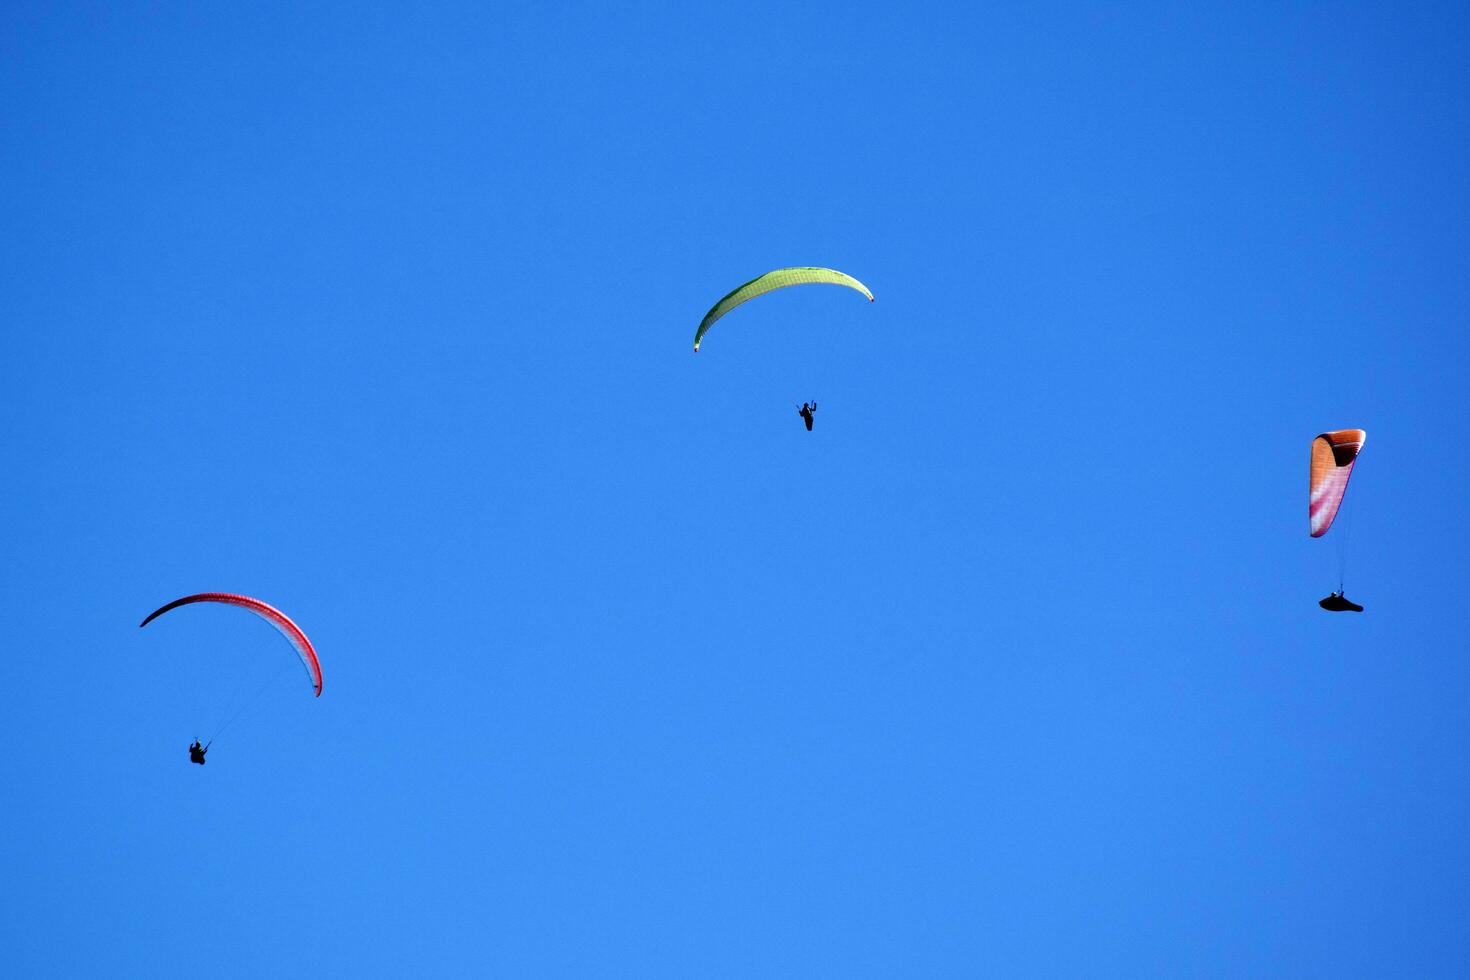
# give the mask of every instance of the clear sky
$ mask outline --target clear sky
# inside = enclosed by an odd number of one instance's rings
[[[0,11],[0,602],[0,807],[0,962],[24,976],[1463,976],[1470,971],[1470,668],[1464,635],[1467,370],[1470,366],[1470,26],[1463,4],[501,4],[9,4]],[[1315,605],[1338,581],[1337,545],[1307,536],[1306,465],[1313,435],[1345,426],[1370,433],[1349,493],[1346,591],[1368,611],[1334,617]],[[319,701],[281,638],[239,610],[192,606],[138,630],[155,606],[193,591],[242,591],[280,606],[316,641],[326,681]],[[741,307],[690,351],[701,314],[732,286],[774,267],[815,264],[851,272],[878,302],[825,286],[788,290]],[[259,671],[268,693],[193,767],[184,748]],[[792,405],[820,400],[810,435]]]

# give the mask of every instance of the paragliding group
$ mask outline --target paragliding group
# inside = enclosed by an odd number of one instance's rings
[[[1362,429],[1344,429],[1322,433],[1313,439],[1310,458],[1309,491],[1310,536],[1315,539],[1326,535],[1339,513],[1354,465],[1367,437]],[[787,267],[754,278],[725,295],[705,314],[694,335],[694,351],[698,353],[705,335],[715,323],[736,307],[773,291],[795,285],[826,284],[842,286],[855,291],[873,302],[873,294],[857,279],[832,269],[817,267]],[[245,609],[271,624],[291,644],[305,668],[315,696],[322,695],[322,668],[310,640],[288,616],[266,603],[240,594],[211,592],[191,595],[172,601],[147,616],[139,626],[144,626],[173,609],[200,602],[219,603]],[[1322,609],[1332,612],[1363,612],[1363,607],[1347,599],[1339,575],[1339,587],[1318,603]],[[213,739],[207,742],[196,738],[189,747],[189,762],[203,766]],[[813,431],[817,401],[804,401],[798,411],[808,433]]]
[[[1353,466],[1366,438],[1362,429],[1344,429],[1321,434],[1312,441],[1309,508],[1312,538],[1321,537],[1330,528],[1342,502]],[[870,290],[855,278],[833,269],[818,267],[791,267],[774,270],[750,280],[722,297],[705,315],[696,329],[693,347],[697,354],[708,330],[720,319],[737,307],[751,300],[785,287],[808,284],[826,284],[842,286],[860,293],[871,302],[874,298]],[[1363,612],[1363,607],[1347,599],[1339,581],[1339,588],[1318,602],[1322,609],[1333,612]],[[813,431],[817,402],[803,402],[798,412],[808,432]]]

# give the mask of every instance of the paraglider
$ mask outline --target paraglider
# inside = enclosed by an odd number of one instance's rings
[[[248,610],[272,625],[286,638],[298,655],[305,668],[315,696],[319,697],[322,690],[322,675],[318,657],[310,641],[297,625],[283,613],[266,603],[248,596],[226,593],[200,593],[175,600],[149,614],[140,624],[140,628],[146,626],[155,619],[181,606],[202,602],[210,602],[236,606]],[[212,741],[204,743],[197,736],[189,748],[190,763],[206,765],[206,756]],[[216,737],[243,710],[243,705],[212,733]]]
[[[855,278],[832,269],[816,267],[791,267],[772,271],[753,279],[730,292],[716,303],[707,313],[699,325],[694,340],[694,351],[698,352],[705,334],[715,322],[739,305],[770,292],[786,287],[805,284],[829,284],[847,287],[864,295],[870,302],[875,300],[870,290]]]
[[[226,593],[200,593],[175,600],[149,614],[140,624],[140,628],[145,627],[155,619],[172,610],[190,604],[202,602],[221,603],[247,609],[271,624],[288,640],[302,661],[316,696],[321,696],[323,680],[318,657],[310,641],[299,627],[286,615],[268,604],[248,596]]]
[[[1311,538],[1321,538],[1331,528],[1341,506],[1353,468],[1366,439],[1365,430],[1347,429],[1321,433],[1312,442],[1309,473],[1309,517]],[[1363,607],[1346,599],[1340,570],[1339,589],[1318,602],[1320,607],[1331,612],[1363,612]]]
[[[809,403],[804,402],[801,407],[798,413],[804,421],[807,432],[813,431],[814,417],[814,413],[817,408],[817,402],[813,401]]]

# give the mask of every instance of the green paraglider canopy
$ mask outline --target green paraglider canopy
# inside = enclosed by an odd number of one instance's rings
[[[829,284],[847,287],[863,294],[871,302],[875,298],[865,285],[854,278],[834,269],[815,267],[791,267],[772,271],[758,277],[738,287],[716,303],[705,316],[697,329],[694,341],[694,351],[698,352],[703,337],[710,327],[732,309],[752,299],[785,287],[806,284]]]

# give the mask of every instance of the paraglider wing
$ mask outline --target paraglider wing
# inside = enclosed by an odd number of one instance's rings
[[[1324,433],[1313,439],[1310,461],[1309,501],[1310,533],[1312,537],[1321,537],[1330,528],[1342,502],[1355,461],[1366,439],[1365,430],[1349,429]]]
[[[140,624],[140,628],[167,612],[182,606],[199,602],[214,602],[237,606],[251,611],[271,624],[289,641],[301,659],[313,686],[316,697],[321,695],[323,683],[320,665],[312,644],[302,630],[286,615],[268,604],[243,595],[224,593],[200,593],[175,600],[153,612]]]
[[[701,322],[696,332],[694,343],[695,352],[699,351],[702,338],[712,325],[732,309],[752,299],[781,288],[804,284],[833,284],[853,289],[867,297],[870,302],[874,299],[873,295],[861,282],[850,276],[832,269],[816,267],[792,267],[772,271],[747,282],[725,296],[710,309]]]

